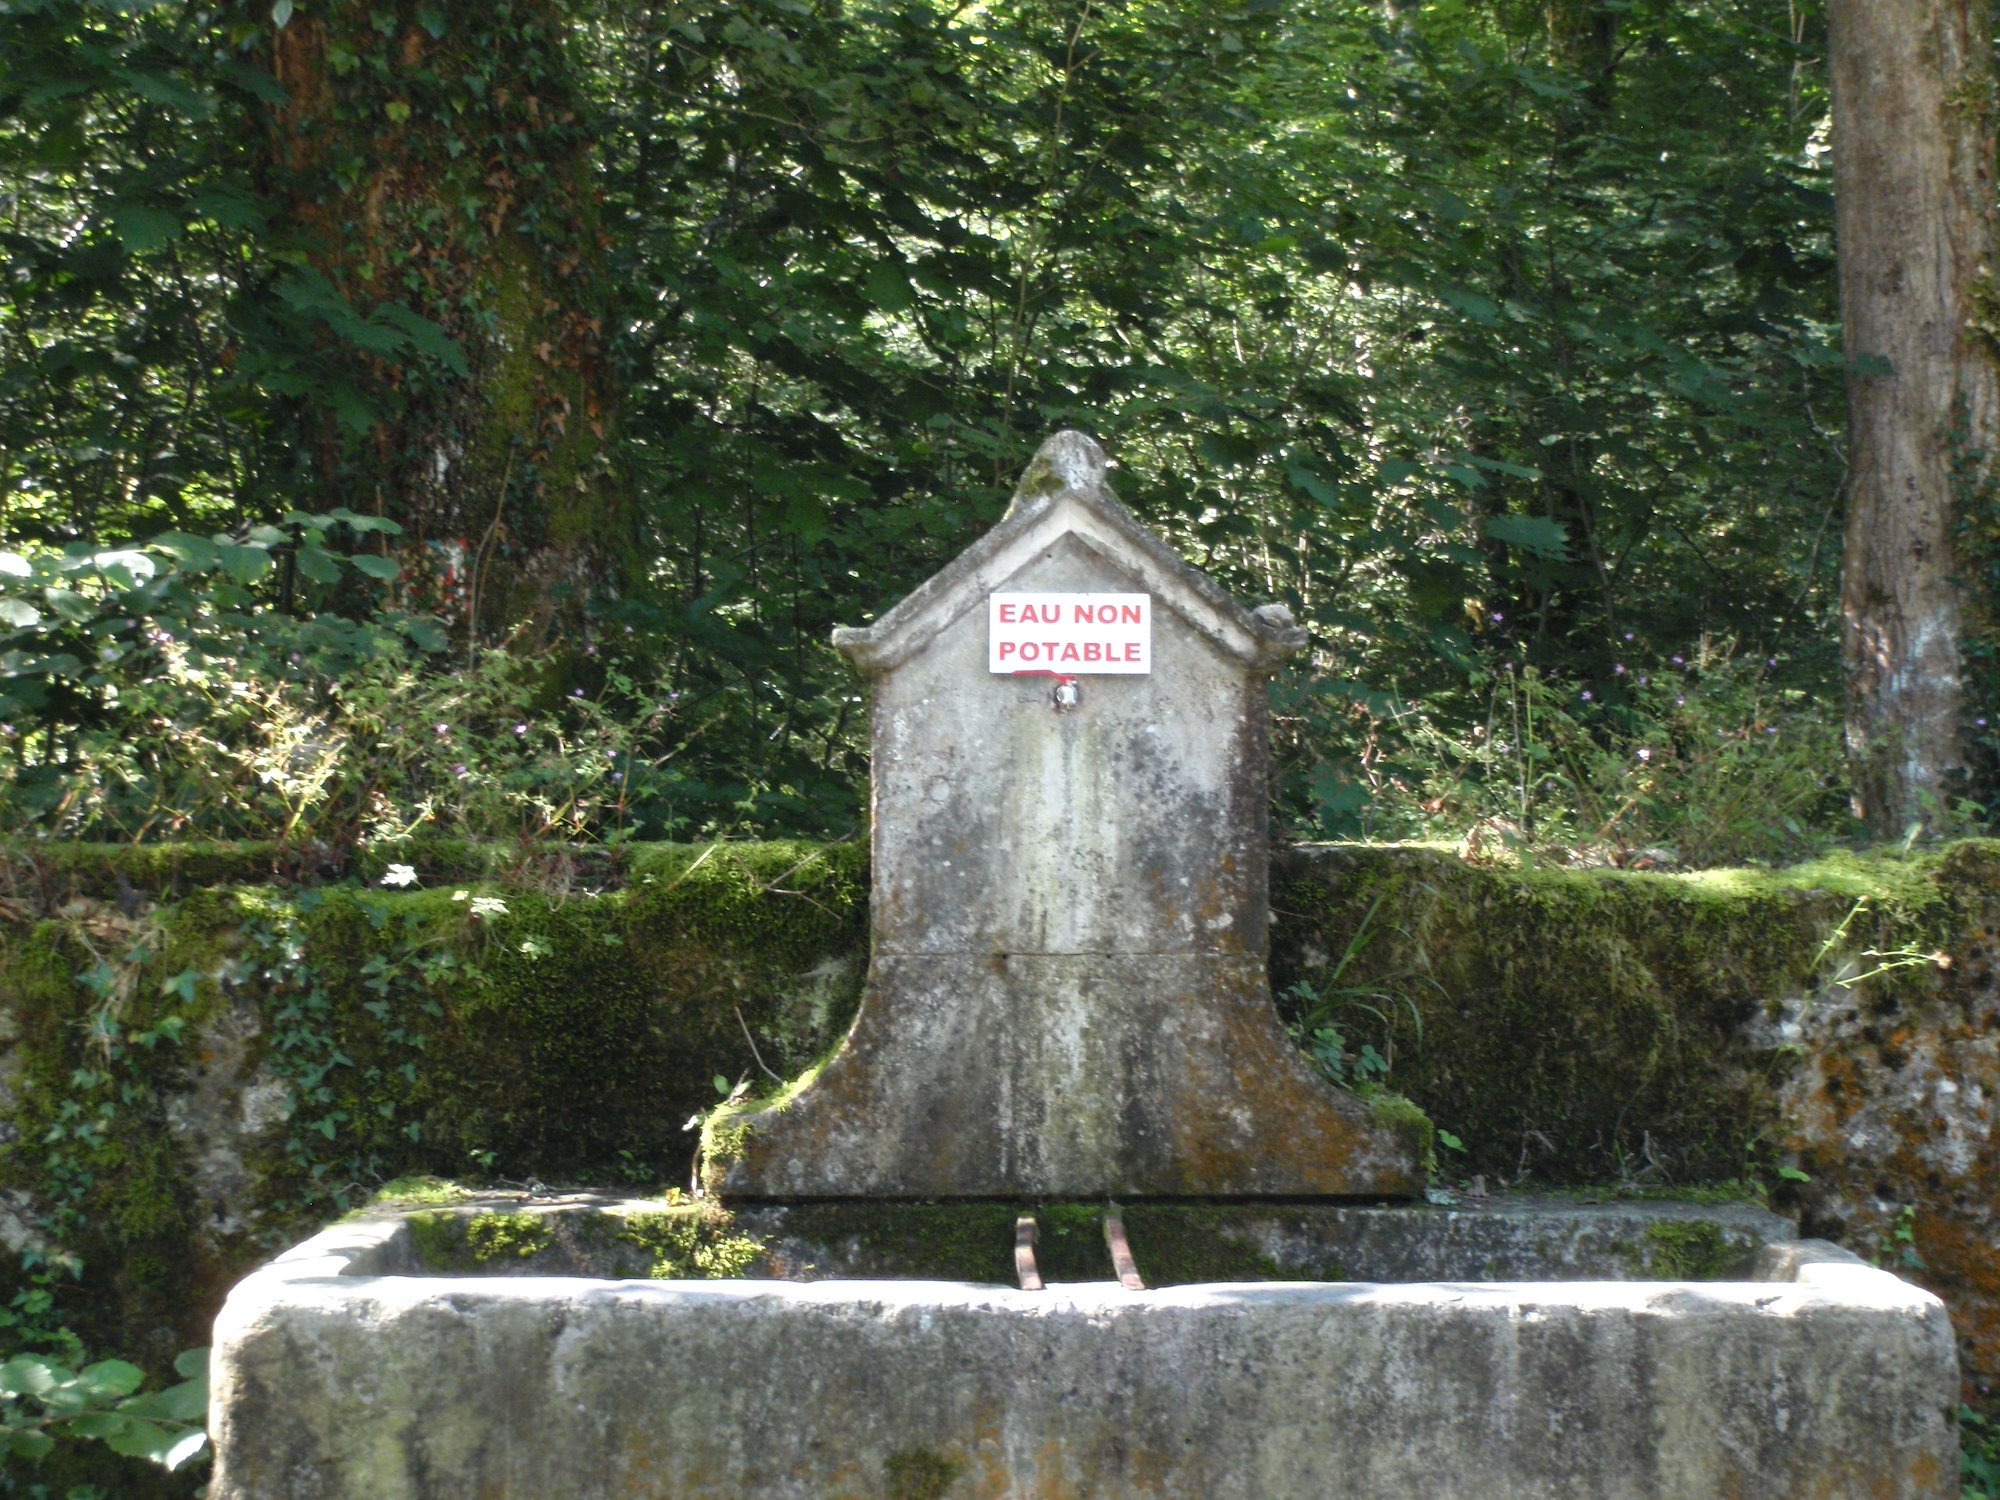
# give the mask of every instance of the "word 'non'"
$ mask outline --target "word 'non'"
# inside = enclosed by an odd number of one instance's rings
[[[1104,674],[1143,675],[1151,671],[1151,596],[1146,594],[1072,593],[996,593],[989,596],[989,670],[993,673],[1056,672],[1067,675]]]

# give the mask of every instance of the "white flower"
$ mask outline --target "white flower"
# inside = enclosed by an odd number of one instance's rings
[[[383,887],[407,887],[417,883],[417,873],[413,866],[407,864],[391,863],[378,882]]]

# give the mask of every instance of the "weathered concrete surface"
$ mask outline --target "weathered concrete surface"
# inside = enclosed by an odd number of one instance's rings
[[[1110,494],[1102,449],[1068,432],[1044,445],[1004,521],[870,628],[837,632],[836,642],[874,682],[872,974],[853,1031],[828,1068],[793,1100],[717,1119],[708,1133],[712,1183],[731,1197],[1089,1195],[1405,1195],[1421,1190],[1428,1138],[1421,1120],[1390,1120],[1319,1083],[1282,1034],[1268,991],[1268,675],[1305,637],[1279,609],[1250,614],[1138,524]],[[986,598],[997,591],[1145,593],[1154,600],[1151,674],[1085,677],[1077,707],[1057,713],[1047,676],[996,676],[988,670]]]
[[[1822,1243],[1767,1248],[1762,1282],[1207,1286],[1133,1294],[1103,1282],[1030,1293],[950,1283],[609,1283],[532,1278],[478,1281],[378,1276],[399,1226],[378,1221],[335,1228],[239,1285],[218,1321],[215,1351],[216,1500],[605,1500],[883,1497],[923,1473],[936,1496],[1364,1500],[1410,1496],[1488,1500],[1945,1500],[1956,1493],[1955,1364],[1949,1325],[1937,1300]]]

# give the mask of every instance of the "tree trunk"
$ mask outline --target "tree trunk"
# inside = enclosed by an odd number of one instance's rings
[[[1617,44],[1617,12],[1599,0],[1548,0],[1545,12],[1551,60],[1558,67],[1579,74],[1585,81],[1583,103],[1593,115],[1609,113],[1619,56]]]
[[[2000,425],[2000,391],[1987,306],[1992,299],[1994,128],[1990,22],[1986,0],[1830,0],[1836,213],[1849,414],[1849,501],[1842,594],[1848,749],[1857,810],[1878,837],[1900,836],[1912,823],[1932,821],[1963,781],[1961,611],[1954,565],[1954,516],[1963,500],[1988,484]]]
[[[309,267],[351,312],[322,317],[323,376],[305,391],[321,509],[345,505],[400,521],[404,602],[438,612],[476,637],[524,627],[521,642],[535,645],[575,627],[592,592],[616,587],[630,550],[628,506],[610,457],[611,392],[602,341],[608,301],[589,136],[568,67],[568,19],[561,0],[470,6],[423,0],[325,0],[272,21],[266,0],[244,0],[267,28],[266,61],[286,96],[268,112],[268,188],[286,211]]]

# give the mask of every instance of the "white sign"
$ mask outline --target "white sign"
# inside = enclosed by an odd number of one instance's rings
[[[1148,594],[1080,593],[996,593],[989,596],[989,670],[994,673],[1070,676],[1110,674],[1135,675],[1151,673],[1151,600]]]

